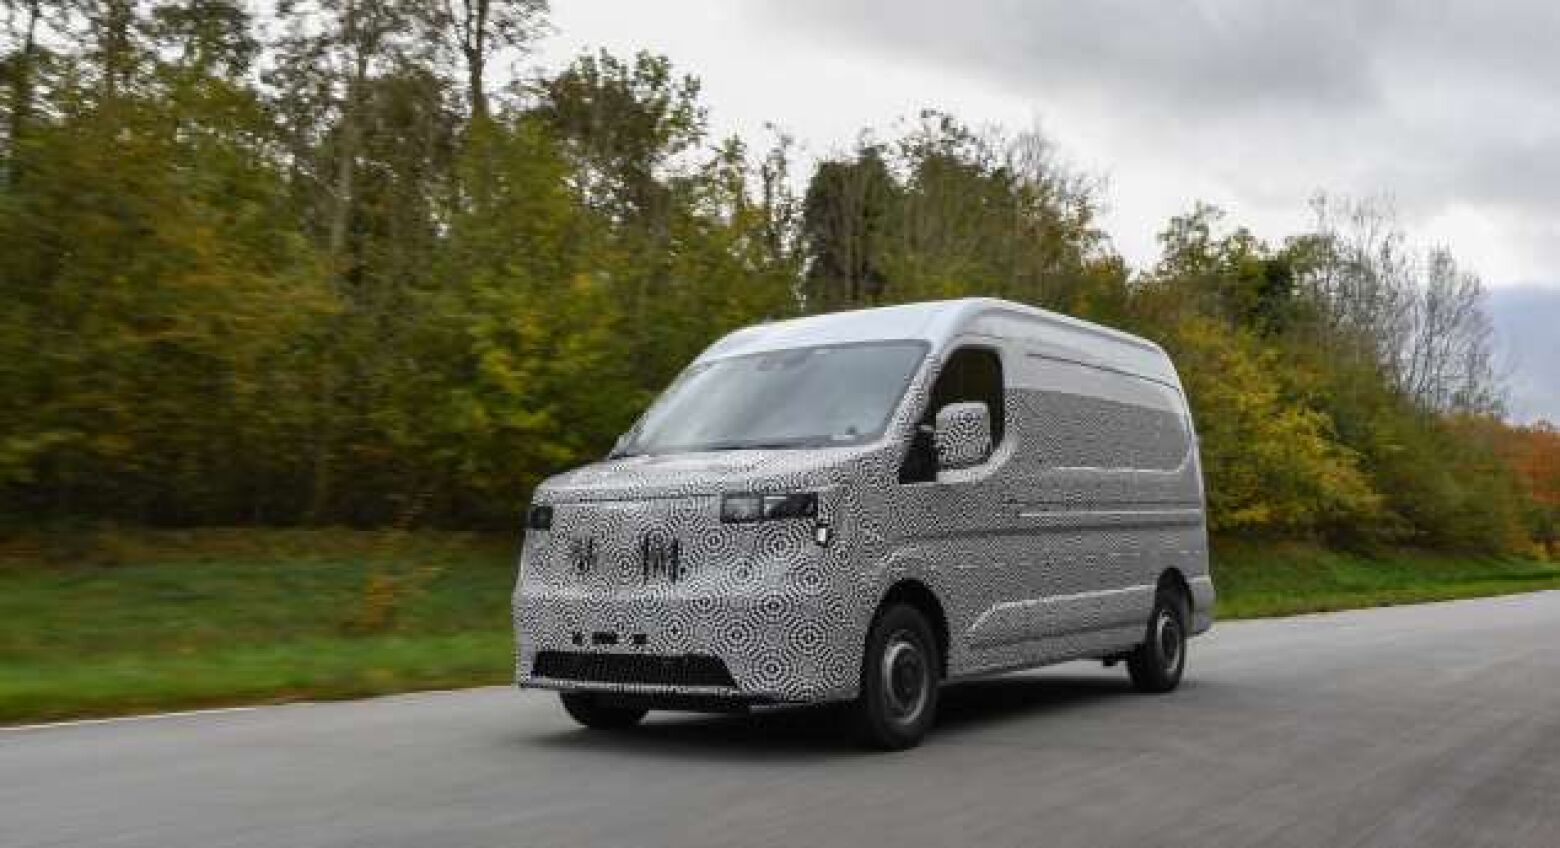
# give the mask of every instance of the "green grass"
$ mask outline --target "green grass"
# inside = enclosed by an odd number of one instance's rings
[[[1560,587],[1560,564],[1526,559],[1453,555],[1411,550],[1390,550],[1369,556],[1326,549],[1304,543],[1258,543],[1225,540],[1214,544],[1213,571],[1219,595],[1217,614],[1223,619],[1263,617],[1498,595]]]
[[[0,552],[0,721],[9,723],[198,706],[357,696],[410,690],[499,683],[510,680],[512,659],[509,602],[514,573],[515,540],[452,534],[363,533],[335,530],[108,534],[73,564],[51,564],[47,545],[12,544]]]
[[[512,655],[508,601],[512,586],[515,539],[464,534],[315,531],[206,530],[89,532],[0,541],[0,724],[205,706],[343,697],[508,682]],[[1215,546],[1215,574],[1220,593],[1219,616],[1228,619],[1434,600],[1560,587],[1560,566],[1530,561],[1393,552],[1370,558],[1302,545],[1223,542]]]

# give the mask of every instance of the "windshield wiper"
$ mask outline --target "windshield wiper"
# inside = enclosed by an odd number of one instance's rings
[[[783,449],[802,448],[817,445],[811,441],[731,441],[714,443],[695,449],[710,451]]]

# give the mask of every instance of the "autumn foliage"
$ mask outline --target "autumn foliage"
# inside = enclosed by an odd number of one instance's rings
[[[1560,554],[1560,430],[1546,422],[1528,426],[1512,426],[1496,421],[1488,421],[1485,425],[1502,458],[1514,471],[1525,498],[1533,540],[1552,558]]]

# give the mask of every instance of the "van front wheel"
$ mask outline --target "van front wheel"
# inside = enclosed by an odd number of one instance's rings
[[[860,692],[855,706],[860,734],[866,745],[885,750],[903,750],[919,744],[935,720],[941,665],[932,629],[925,616],[909,605],[896,604],[885,609],[878,615],[868,635]]]
[[[595,693],[583,692],[562,692],[559,697],[565,710],[577,723],[592,729],[619,729],[633,726],[643,719],[649,710],[606,703]]]
[[[1178,591],[1161,589],[1156,596],[1154,608],[1148,624],[1144,642],[1128,655],[1128,669],[1132,683],[1140,691],[1150,693],[1169,692],[1178,686],[1185,667],[1187,643],[1187,605]]]

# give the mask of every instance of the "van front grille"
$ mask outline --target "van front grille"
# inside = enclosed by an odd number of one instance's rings
[[[735,688],[735,682],[725,664],[716,657],[696,654],[662,655],[582,652],[544,650],[538,652],[532,671],[533,676],[560,680],[615,684],[685,687],[714,687]]]

